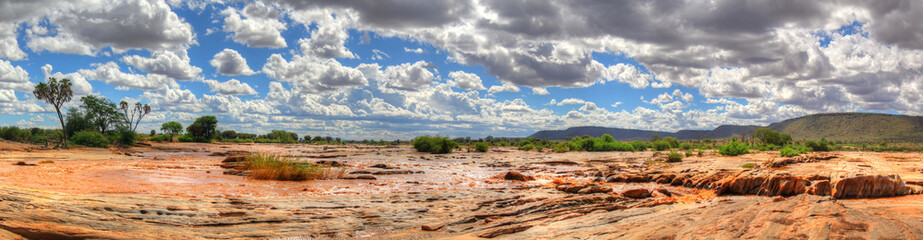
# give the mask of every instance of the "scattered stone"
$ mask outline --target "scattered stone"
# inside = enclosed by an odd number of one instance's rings
[[[586,194],[601,193],[605,193],[612,192],[612,188],[607,186],[603,186],[595,184],[588,184],[577,192],[579,194]]]
[[[621,195],[629,198],[640,199],[651,197],[651,193],[648,189],[638,188],[640,189],[635,189],[624,191]]]
[[[526,176],[516,171],[510,171],[503,175],[504,180],[521,181],[530,181],[534,180],[534,177],[530,176]]]
[[[376,164],[369,167],[373,168],[388,169],[398,169],[397,167],[393,167],[385,164]]]
[[[422,225],[421,228],[424,231],[437,231],[443,228],[446,224],[444,223],[439,222],[437,223],[431,223]]]
[[[377,180],[377,178],[373,176],[369,175],[349,175],[341,178],[344,179],[348,179],[365,180]]]

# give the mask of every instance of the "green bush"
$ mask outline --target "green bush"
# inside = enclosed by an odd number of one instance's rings
[[[196,142],[196,139],[188,135],[182,135],[177,138],[177,140],[180,142]]]
[[[440,154],[451,153],[454,148],[458,147],[458,144],[447,137],[439,136],[421,136],[414,139],[413,143],[413,147],[419,152],[427,152],[436,154]]]
[[[747,163],[741,166],[741,167],[745,169],[751,169],[757,166],[756,165],[755,163]]]
[[[89,147],[97,147],[104,148],[109,146],[109,140],[99,132],[91,131],[81,131],[74,134],[71,138],[72,143]]]
[[[162,142],[170,142],[172,141],[172,137],[170,135],[166,134],[159,134],[161,135],[156,135],[152,136],[148,139],[149,141]]]
[[[517,149],[524,151],[529,151],[534,149],[535,148],[533,144],[526,144],[521,146]]]
[[[134,145],[137,137],[137,134],[131,130],[128,126],[118,126],[114,131],[112,131],[110,135],[110,139],[113,140],[116,145],[124,147]]]
[[[554,146],[554,152],[559,153],[563,153],[569,151],[569,146],[565,143],[560,143]]]
[[[686,158],[687,157],[690,157],[694,155],[694,154],[691,150],[687,150],[685,153]]]
[[[487,143],[483,142],[479,142],[474,144],[475,150],[478,152],[486,152],[489,150],[489,146]]]
[[[641,141],[631,141],[629,144],[632,146],[635,151],[643,151],[647,150],[648,146],[647,144]]]
[[[653,149],[657,151],[663,151],[671,148],[671,146],[669,142],[665,140],[661,139],[662,140],[658,140],[653,143]]]
[[[719,149],[719,153],[723,155],[730,156],[736,156],[749,153],[748,149],[748,145],[745,143],[733,141],[725,145],[720,146]]]
[[[667,154],[668,158],[667,162],[681,162],[683,157],[683,155],[677,152],[671,151],[671,152]]]
[[[821,139],[823,140],[817,142],[813,141],[807,141],[805,142],[805,146],[813,151],[831,151],[832,149],[829,142],[825,139]]]
[[[785,157],[792,157],[800,155],[803,152],[801,152],[790,147],[786,147],[780,150],[780,156]]]

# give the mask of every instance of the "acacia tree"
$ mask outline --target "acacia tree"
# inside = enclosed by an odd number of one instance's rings
[[[94,124],[98,132],[106,134],[112,129],[111,125],[116,124],[123,119],[122,113],[119,113],[116,108],[116,105],[107,99],[93,96],[85,96],[80,99],[82,103],[81,107],[86,110],[86,118]]]
[[[61,112],[61,107],[67,102],[71,100],[73,96],[73,92],[71,88],[72,85],[69,79],[63,79],[59,81],[55,78],[49,78],[46,83],[40,83],[36,85],[33,93],[36,98],[52,105],[56,110],[62,129],[61,134],[63,147],[67,148],[66,139],[67,141],[67,134],[64,130],[65,126],[63,116]]]
[[[126,122],[127,120],[128,125],[132,132],[135,132],[140,122],[144,116],[150,113],[151,109],[149,105],[145,104],[142,105],[140,102],[136,102],[133,108],[129,108],[129,104],[124,101],[120,101],[120,109],[122,109],[126,117]]]
[[[183,129],[181,124],[177,122],[173,121],[169,122],[167,122],[162,124],[161,129],[164,133],[169,135],[170,136],[170,140],[172,143],[173,139],[173,136],[176,135],[182,134]]]

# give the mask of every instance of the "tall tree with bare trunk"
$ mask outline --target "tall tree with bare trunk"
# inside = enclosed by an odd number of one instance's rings
[[[126,117],[127,124],[131,128],[132,132],[135,132],[143,117],[149,113],[150,113],[151,109],[150,105],[144,104],[143,105],[139,102],[135,103],[132,108],[129,108],[129,104],[124,101],[120,101],[120,109],[122,109]]]
[[[63,79],[59,81],[55,78],[49,78],[46,83],[40,83],[35,86],[33,93],[36,98],[52,105],[56,110],[62,129],[60,135],[62,138],[62,146],[67,149],[67,139],[68,137],[66,131],[64,131],[65,125],[63,116],[61,112],[61,107],[67,102],[71,100],[73,96],[73,92],[71,88],[72,85],[69,79]]]

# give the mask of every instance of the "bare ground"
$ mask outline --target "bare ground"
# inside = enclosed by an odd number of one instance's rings
[[[750,154],[739,157],[722,157],[709,153],[684,159],[682,163],[659,163],[652,152],[564,153],[525,152],[499,148],[487,153],[419,154],[405,146],[391,147],[357,145],[335,146],[260,144],[156,144],[123,150],[83,148],[64,150],[43,150],[35,146],[0,142],[0,239],[232,239],[269,238],[474,239],[484,237],[519,239],[742,239],[923,239],[923,199],[919,185],[923,180],[923,153],[836,152],[825,157],[784,159],[772,152]],[[250,180],[243,176],[225,174],[220,154],[233,150],[270,153],[305,157],[306,161],[335,161],[344,165],[350,176],[370,176],[376,179],[347,179],[294,182]],[[513,170],[536,179],[524,182],[504,180],[502,175]],[[853,192],[887,197],[850,197]],[[757,163],[757,169],[741,169],[744,163]],[[825,180],[831,190],[820,192]]]

